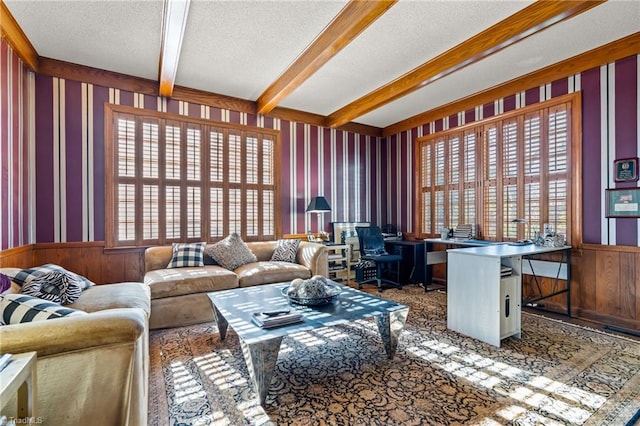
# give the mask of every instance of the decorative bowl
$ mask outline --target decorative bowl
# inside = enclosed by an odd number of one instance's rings
[[[285,287],[281,290],[281,294],[285,297],[291,302],[297,304],[310,306],[314,306],[327,304],[332,302],[341,292],[340,287],[334,284],[329,283],[325,283],[325,285],[329,290],[329,295],[322,297],[301,297],[291,296],[287,294],[289,287]]]

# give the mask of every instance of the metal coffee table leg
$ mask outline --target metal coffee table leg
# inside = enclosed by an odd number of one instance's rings
[[[252,380],[261,405],[264,405],[275,367],[280,347],[283,337],[277,337],[269,340],[252,343],[246,343],[242,338],[240,340],[244,357]]]
[[[228,327],[228,322],[224,317],[222,314],[214,304],[213,308],[217,326],[218,328],[221,340],[223,340],[226,338],[226,334]]]
[[[408,307],[404,309],[400,309],[381,315],[375,317],[379,332],[383,341],[389,360],[394,357],[398,344],[398,338],[404,327],[409,310]]]

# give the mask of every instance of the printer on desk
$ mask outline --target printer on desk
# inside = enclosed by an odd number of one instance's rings
[[[397,231],[395,226],[391,224],[386,224],[382,229],[382,234],[385,242],[386,241],[401,241],[403,240],[403,236],[402,232],[397,232]]]
[[[452,238],[458,240],[470,240],[475,239],[476,235],[476,224],[459,224],[455,229],[443,228],[441,234],[441,239],[447,239]]]

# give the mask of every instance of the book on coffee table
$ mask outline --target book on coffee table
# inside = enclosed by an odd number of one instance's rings
[[[285,325],[296,323],[302,321],[303,317],[301,312],[293,310],[285,310],[281,311],[275,311],[257,312],[252,314],[252,321],[257,325],[263,328],[270,328]]]
[[[0,356],[0,371],[1,371],[12,361],[13,357],[11,354],[3,354],[1,355]]]

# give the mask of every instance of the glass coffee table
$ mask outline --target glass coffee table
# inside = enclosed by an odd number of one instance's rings
[[[341,288],[341,292],[330,304],[315,306],[304,306],[291,303],[281,292],[290,283],[281,283],[264,285],[213,292],[208,294],[212,303],[221,339],[225,339],[228,326],[231,326],[239,337],[246,363],[257,394],[261,404],[265,403],[283,337],[295,333],[347,323],[366,318],[375,318],[386,353],[389,359],[394,357],[397,347],[399,335],[403,329],[409,310],[407,306],[333,282]],[[303,320],[297,323],[266,329],[255,325],[252,320],[252,315],[257,312],[285,310],[294,309],[303,312]]]

